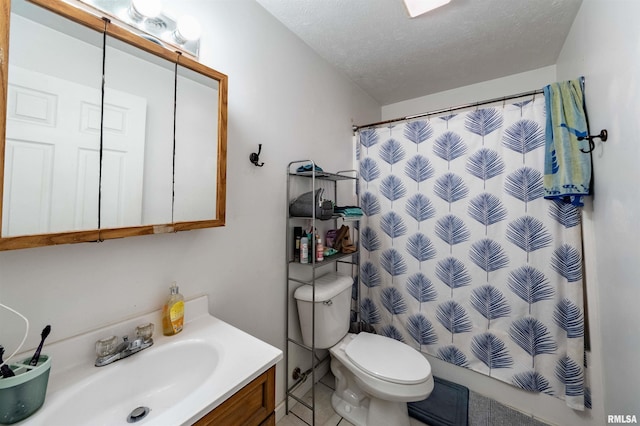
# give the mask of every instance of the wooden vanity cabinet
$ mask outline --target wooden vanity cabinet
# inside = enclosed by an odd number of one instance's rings
[[[269,369],[237,392],[194,424],[196,426],[275,426],[275,365]]]

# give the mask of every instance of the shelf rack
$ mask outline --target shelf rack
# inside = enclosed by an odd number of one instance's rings
[[[337,205],[338,199],[338,183],[343,181],[355,183],[356,201],[358,189],[358,175],[356,170],[347,170],[331,173],[316,170],[316,163],[312,160],[291,161],[287,167],[287,205],[285,266],[286,270],[286,337],[285,357],[286,361],[285,376],[286,395],[285,399],[286,413],[289,413],[291,398],[311,411],[311,421],[310,425],[315,426],[316,411],[315,406],[315,394],[316,370],[324,360],[320,360],[318,354],[319,349],[315,348],[315,304],[316,292],[315,283],[321,269],[329,268],[331,264],[337,272],[339,264],[350,265],[352,278],[354,274],[354,266],[357,274],[359,259],[358,251],[349,254],[339,253],[327,257],[322,261],[316,261],[316,255],[311,256],[312,262],[305,264],[294,262],[292,254],[294,249],[293,232],[293,225],[296,221],[307,220],[312,230],[318,229],[317,224],[322,223],[332,222],[335,229],[340,222],[356,224],[360,218],[344,217],[335,215],[331,218],[326,220],[316,219],[316,207],[314,202],[313,213],[311,217],[294,217],[289,215],[289,203],[293,200],[292,187],[292,180],[301,180],[306,181],[307,191],[309,187],[313,195],[321,182],[332,185],[332,199]],[[291,290],[300,285],[312,285],[312,298],[314,302],[312,306],[312,346],[305,345],[294,333],[295,327],[291,325],[290,310],[295,304]],[[308,403],[294,393],[309,376],[306,372],[296,379],[291,376],[291,344],[310,352],[311,403]],[[311,165],[311,171],[298,172],[292,169],[304,165]],[[358,241],[359,235],[358,226],[353,226],[351,230],[354,234],[354,241]],[[311,273],[311,278],[300,278],[301,272]],[[315,245],[311,242],[309,249],[315,253]],[[293,324],[299,324],[297,316]]]

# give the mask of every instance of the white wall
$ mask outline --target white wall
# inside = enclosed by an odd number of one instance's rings
[[[445,91],[430,95],[407,100],[383,106],[382,111],[383,120],[389,120],[443,109],[516,94],[539,89],[550,82],[555,81],[555,65],[480,83]]]
[[[174,9],[189,11],[204,23],[201,62],[229,75],[227,206],[226,227],[173,234],[138,237],[120,240],[0,252],[0,300],[28,316],[33,325],[25,348],[36,348],[41,330],[47,323],[53,325],[49,341],[55,341],[144,312],[159,309],[166,299],[170,282],[176,280],[186,298],[209,294],[211,313],[280,348],[284,347],[285,298],[284,247],[286,165],[290,160],[313,158],[324,168],[334,170],[351,168],[352,123],[365,123],[380,120],[380,106],[322,60],[256,3],[252,0],[173,0]],[[0,341],[9,352],[21,338],[21,326],[2,311],[0,315]],[[259,142],[263,144],[261,159],[266,164],[261,169],[248,162],[249,153],[257,151]],[[278,365],[278,401],[283,400],[282,365]]]
[[[591,316],[600,328],[600,334],[593,337],[594,343],[602,347],[603,387],[597,396],[605,400],[605,415],[623,414],[640,416],[640,368],[636,365],[640,359],[640,334],[637,327],[640,316],[637,305],[640,300],[640,286],[638,280],[640,201],[638,197],[640,146],[638,142],[640,135],[640,30],[636,17],[640,16],[640,2],[633,0],[584,0],[557,62],[558,80],[572,79],[581,74],[586,78],[586,98],[592,135],[606,128],[610,134],[607,143],[598,142],[593,154],[594,190],[593,204],[585,209],[585,247],[590,249],[587,273],[589,284],[595,289],[595,312]]]
[[[427,355],[435,375],[463,385],[474,391],[498,401],[546,422],[559,425],[572,425],[576,424],[596,426],[602,424],[603,408],[601,381],[600,355],[598,343],[600,331],[597,326],[598,310],[594,304],[597,300],[597,294],[589,294],[591,331],[596,348],[588,355],[590,362],[589,376],[594,397],[593,409],[581,412],[569,409],[562,400],[542,394],[535,395],[467,369],[461,368]],[[544,86],[557,80],[556,73],[556,66],[550,66],[527,72],[405,101],[382,107],[383,120],[407,116],[525,92],[540,89]],[[588,282],[588,293],[595,293],[594,284]],[[591,246],[585,246],[585,256],[589,256]]]

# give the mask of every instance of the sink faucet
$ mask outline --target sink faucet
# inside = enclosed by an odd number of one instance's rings
[[[116,345],[118,339],[114,336],[103,339],[96,342],[96,351],[97,357],[94,366],[99,367],[107,365],[130,356],[147,348],[153,345],[153,341],[152,337],[154,327],[152,323],[148,324],[136,327],[136,339],[130,341],[127,335],[122,337],[123,341]]]

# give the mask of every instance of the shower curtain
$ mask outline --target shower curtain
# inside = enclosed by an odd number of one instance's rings
[[[511,103],[411,121],[400,121],[381,127],[359,130],[355,141],[360,174],[360,205],[364,214],[360,227],[360,317],[380,334],[405,342],[418,350],[458,366],[471,369],[530,392],[542,392],[565,400],[569,407],[580,410],[590,405],[588,388],[585,388],[581,226],[579,209],[571,205],[543,199],[545,124],[545,96],[535,95]]]

